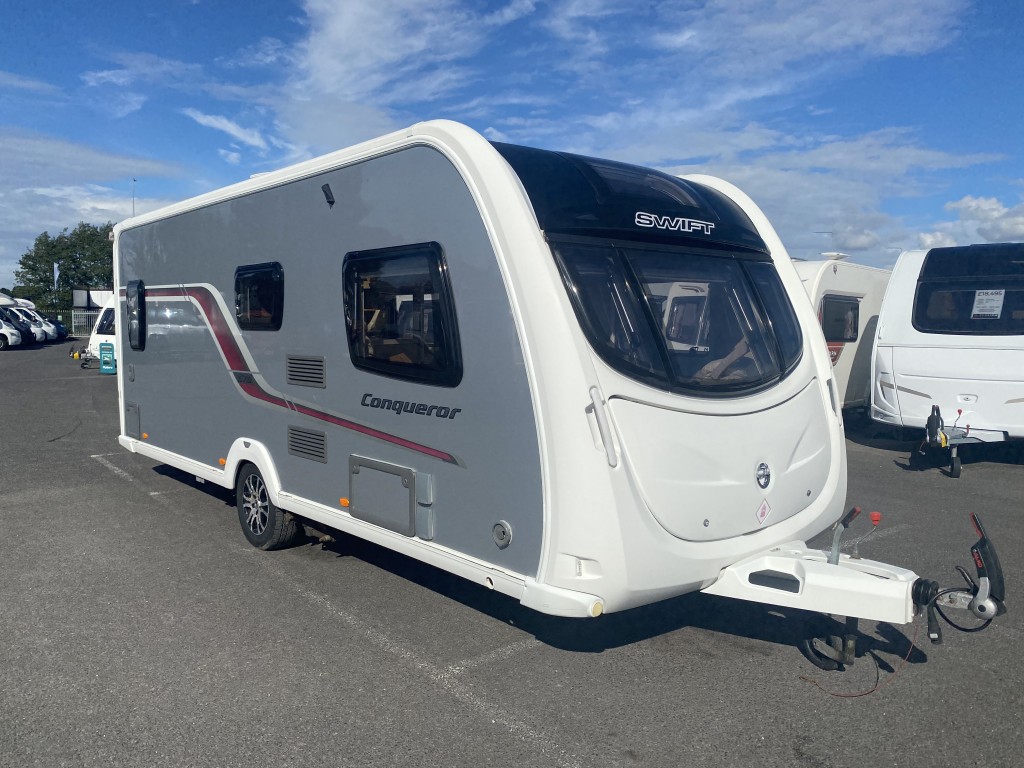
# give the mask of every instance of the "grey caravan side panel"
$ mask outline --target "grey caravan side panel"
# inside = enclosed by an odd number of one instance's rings
[[[476,204],[456,168],[438,150],[417,146],[127,230],[120,235],[121,279],[146,281],[148,336],[145,351],[119,350],[135,377],[125,376],[125,401],[137,404],[141,430],[149,443],[215,467],[238,436],[259,440],[271,451],[284,490],[340,511],[339,498],[349,496],[349,456],[355,455],[413,470],[433,494],[433,542],[525,575],[536,575],[542,541],[542,492],[538,439],[523,353],[496,259]],[[427,242],[439,243],[447,263],[461,342],[463,378],[456,388],[418,384],[358,370],[350,362],[344,320],[342,269],[345,253]],[[280,262],[284,276],[284,313],[280,331],[239,331],[233,315],[235,268],[266,262]],[[324,358],[325,388],[289,384],[287,356]],[[316,461],[288,451],[289,427],[326,434]],[[454,419],[367,407],[375,399],[442,405]],[[491,531],[500,519],[512,525],[512,544],[500,550]],[[454,458],[449,462],[409,446],[423,446]],[[328,207],[321,186],[329,184],[336,203]],[[247,349],[255,370],[231,373],[247,366],[241,359]],[[227,316],[214,323],[208,316],[219,312]],[[212,295],[203,311],[202,291]]]

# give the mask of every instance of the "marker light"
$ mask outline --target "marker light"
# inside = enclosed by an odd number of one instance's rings
[[[350,500],[344,497],[339,499],[339,503],[341,507],[346,508],[350,507]]]
[[[225,466],[226,464],[226,459],[224,458],[220,458],[219,457],[218,462],[221,466]]]
[[[148,439],[148,433],[143,432],[142,435],[142,439]]]

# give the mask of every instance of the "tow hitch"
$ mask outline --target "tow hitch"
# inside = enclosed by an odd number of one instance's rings
[[[966,585],[942,588],[936,581],[919,577],[913,582],[910,593],[915,614],[926,613],[928,637],[933,644],[942,644],[942,630],[940,618],[952,627],[962,632],[978,632],[988,627],[992,620],[1006,611],[1004,603],[1005,587],[1001,566],[993,544],[987,535],[977,514],[971,512],[970,517],[979,539],[970,549],[975,566],[977,579],[972,578],[962,566],[955,566]],[[812,635],[802,642],[801,649],[805,656],[819,668],[832,671],[853,664],[856,654],[856,642],[858,635],[858,617],[847,617],[843,634]],[[840,564],[839,544],[842,535],[860,513],[860,509],[855,507],[837,523],[831,552],[828,559],[830,565]],[[967,610],[982,623],[972,626],[966,626],[956,622],[947,615],[945,609]]]

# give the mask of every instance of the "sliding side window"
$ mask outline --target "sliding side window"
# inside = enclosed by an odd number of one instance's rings
[[[462,362],[454,308],[446,265],[441,247],[435,242],[413,245],[348,253],[344,262],[344,291],[346,328],[351,359],[357,368],[386,376],[454,388],[462,379]]]
[[[243,330],[276,331],[281,328],[283,316],[284,290],[284,280],[283,269],[278,262],[238,267],[235,273],[235,310],[239,328]]]

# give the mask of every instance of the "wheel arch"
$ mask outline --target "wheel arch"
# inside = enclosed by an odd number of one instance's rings
[[[249,438],[240,437],[235,440],[230,449],[226,458],[224,470],[225,478],[231,478],[231,487],[237,488],[238,479],[247,464],[252,464],[258,469],[262,476],[272,503],[277,507],[281,507],[279,500],[281,489],[280,478],[271,454],[264,444],[256,440]]]

